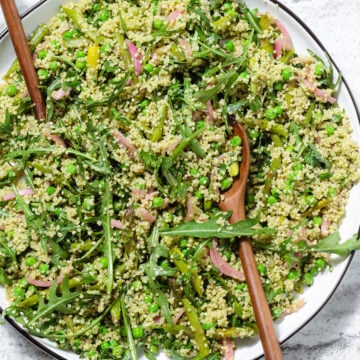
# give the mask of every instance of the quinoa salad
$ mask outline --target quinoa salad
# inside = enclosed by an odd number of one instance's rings
[[[345,256],[360,247],[356,235],[340,243],[338,228],[343,218],[350,190],[359,179],[359,147],[351,138],[352,129],[347,114],[337,103],[337,93],[341,79],[334,78],[332,68],[328,61],[311,52],[297,54],[285,25],[270,14],[249,8],[243,1],[169,0],[81,0],[64,4],[48,24],[41,24],[28,39],[46,106],[46,121],[36,119],[17,60],[12,64],[0,85],[0,284],[5,288],[9,304],[2,314],[12,317],[33,335],[46,338],[86,359],[136,359],[142,354],[152,360],[163,350],[170,359],[233,359],[237,340],[257,335],[257,327],[238,251],[239,237],[250,236],[259,273],[274,321],[298,310],[304,305],[301,295],[304,288],[312,286],[316,274],[331,270],[330,254]],[[219,203],[238,176],[241,162],[242,139],[233,135],[233,122],[240,122],[246,130],[251,150],[251,164],[246,197],[246,220],[229,225],[230,213],[220,211]]]

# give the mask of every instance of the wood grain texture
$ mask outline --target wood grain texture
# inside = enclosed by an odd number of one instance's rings
[[[265,360],[280,360],[283,358],[280,346],[277,337],[271,314],[257,268],[253,251],[249,238],[242,238],[239,242],[239,253],[249,291],[261,342],[263,347]],[[230,224],[245,219],[245,203],[246,185],[250,167],[250,148],[246,133],[242,126],[238,124],[234,124],[234,135],[240,136],[242,140],[242,160],[240,164],[239,176],[232,186],[224,195],[224,201],[220,202],[220,208],[225,211],[233,211],[230,220]]]
[[[16,54],[21,68],[28,91],[34,105],[35,118],[45,120],[46,116],[46,110],[43,98],[39,88],[38,80],[33,63],[32,57],[23,28],[19,14],[14,0],[0,0],[0,2],[14,48]]]

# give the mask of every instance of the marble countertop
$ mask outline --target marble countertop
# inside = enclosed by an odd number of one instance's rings
[[[360,291],[360,253],[356,253],[343,280],[334,295],[316,317],[300,331],[281,346],[284,354],[284,359],[295,360],[331,360],[335,359],[352,360],[359,358],[360,350],[360,303],[359,299]],[[342,72],[350,87],[356,100],[358,107],[360,107],[360,24],[359,20],[360,12],[360,0],[282,0],[281,2],[296,13],[313,31],[324,45]],[[52,358],[39,350],[15,331],[8,323],[0,327],[0,360],[51,360]],[[30,5],[37,0],[17,0],[18,7],[22,13]],[[0,10],[0,33],[3,28],[3,18]]]

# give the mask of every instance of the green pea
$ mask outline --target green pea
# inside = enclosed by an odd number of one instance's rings
[[[37,259],[34,257],[32,256],[30,256],[26,258],[25,261],[25,265],[28,266],[32,266],[36,264],[37,263]]]
[[[107,268],[108,266],[108,259],[104,257],[101,257],[99,260],[99,262],[103,268]]]
[[[233,42],[229,40],[230,41],[226,41],[225,45],[225,49],[229,52],[233,52],[235,50],[235,46]]]
[[[315,265],[318,269],[323,270],[326,268],[327,264],[327,263],[324,259],[320,258],[318,258],[317,260],[316,258]]]
[[[157,30],[159,30],[164,26],[164,22],[162,20],[158,19],[154,20],[153,24],[153,28]]]
[[[208,186],[209,182],[209,178],[205,176],[201,176],[199,180],[199,185],[204,186]]]
[[[151,344],[149,348],[149,351],[154,354],[157,354],[159,351],[159,347],[157,345],[153,344]]]
[[[100,346],[101,350],[102,351],[103,351],[111,347],[108,341],[103,341],[105,342],[102,342]]]
[[[276,308],[274,308],[271,310],[272,316],[275,320],[276,319],[280,317],[281,317],[282,313],[282,309],[278,307]]]
[[[49,70],[54,71],[56,71],[57,70],[59,66],[58,62],[54,61],[53,61],[49,63]]]
[[[241,72],[239,76],[241,77],[239,78],[246,79],[249,77],[249,73],[245,71]]]
[[[222,190],[226,190],[230,188],[231,187],[233,182],[233,178],[231,177],[226,177],[228,178],[224,178],[221,182],[221,188]]]
[[[318,201],[316,197],[313,195],[309,195],[305,197],[305,201],[308,206],[312,206],[311,207],[316,205]]]
[[[258,131],[254,129],[250,129],[249,128],[248,133],[249,138],[254,139],[258,138],[260,135],[259,131]]]
[[[284,80],[288,80],[290,79],[292,75],[292,71],[290,69],[286,68],[287,69],[283,69],[281,73],[282,77]]]
[[[191,170],[190,168],[190,173],[192,176],[196,176],[198,174],[199,170],[196,168],[192,168]]]
[[[315,225],[320,225],[322,222],[322,217],[317,216],[312,219],[312,223]]]
[[[282,115],[283,111],[282,107],[279,105],[275,105],[277,106],[267,108],[267,109],[264,114],[265,118],[272,120]]]
[[[331,125],[326,125],[325,130],[327,134],[327,135],[332,136],[330,135],[334,135],[335,131],[335,127]]]
[[[203,206],[204,206],[204,210],[211,210],[213,205],[213,204],[212,200],[205,200]]]
[[[75,34],[73,30],[68,30],[64,32],[63,35],[63,39],[66,40],[73,38]]]
[[[120,346],[113,347],[112,351],[112,355],[116,358],[120,358],[123,354],[124,350],[122,346],[118,345]]]
[[[21,299],[25,297],[25,290],[18,286],[17,286],[13,288],[13,293],[16,298]]]
[[[241,291],[245,290],[247,286],[245,283],[240,283],[236,285],[235,289]]]
[[[150,305],[149,303],[148,310],[151,313],[156,313],[159,309],[159,307],[157,303],[151,303]]]
[[[95,12],[100,10],[100,3],[94,3],[92,7],[92,8]]]
[[[54,186],[49,186],[46,190],[47,194],[50,195],[54,194],[56,190]]]
[[[101,325],[100,327],[99,325],[99,332],[102,334],[106,334],[107,332],[107,328],[105,326]]]
[[[265,265],[260,263],[260,264],[257,265],[257,268],[260,275],[263,276],[266,274],[266,267]]]
[[[221,8],[226,11],[230,9],[232,9],[232,3],[230,2],[225,2],[222,6]]]
[[[205,127],[205,122],[200,120],[200,122],[199,120],[196,124],[196,128],[199,129],[204,129]]]
[[[42,50],[38,53],[39,58],[41,59],[45,59],[48,53],[48,50],[44,49]]]
[[[152,200],[152,206],[158,208],[159,208],[163,207],[164,203],[164,199],[161,197],[154,197]]]
[[[309,286],[312,285],[314,280],[313,279],[313,275],[309,272],[303,274],[302,280],[304,284]]]
[[[153,302],[153,299],[151,295],[145,295],[144,298],[144,302],[147,303],[148,303],[148,304]]]
[[[315,75],[318,76],[322,76],[324,72],[324,68],[323,64],[319,63],[318,62],[315,66],[314,71]]]
[[[215,326],[214,323],[204,323],[201,325],[204,330],[209,330]]]
[[[81,50],[80,50],[78,51],[77,51],[75,56],[77,60],[78,59],[85,58],[87,56],[85,51]]]
[[[204,196],[200,190],[195,190],[194,194],[196,198],[201,199],[204,197]]]
[[[86,356],[90,358],[91,358],[97,355],[97,351],[96,349],[92,349],[88,351],[87,350]]]
[[[45,69],[39,69],[37,72],[39,79],[44,80],[48,79],[49,78],[49,74],[47,70]]]
[[[67,164],[66,168],[66,172],[71,175],[76,175],[77,171],[75,164],[69,163],[71,164]]]
[[[136,280],[132,283],[132,287],[135,289],[138,289],[142,287],[142,282],[140,280]]]
[[[153,72],[154,68],[154,66],[152,64],[148,63],[146,64],[145,64],[144,68],[145,72],[149,73],[149,74]]]
[[[94,209],[94,203],[93,198],[85,198],[82,203],[82,208],[86,211],[92,211],[90,210]]]
[[[139,327],[134,327],[132,330],[132,334],[135,339],[139,339],[143,337],[144,333],[144,332],[143,328]]]
[[[231,146],[236,147],[236,146],[240,146],[242,142],[241,138],[239,137],[241,136],[235,136],[231,138],[230,141]]]
[[[188,239],[181,239],[179,243],[179,244],[181,248],[186,248],[188,244]]]
[[[51,40],[50,43],[51,46],[54,50],[59,51],[61,49],[61,45],[60,45],[59,41],[55,40]]]
[[[76,60],[75,64],[76,68],[79,68],[77,69],[82,70],[86,68],[87,64],[87,62],[85,61],[80,60]]]
[[[14,97],[18,92],[18,91],[15,85],[11,84],[9,85],[8,85],[5,91],[7,96],[12,97]]]
[[[110,347],[113,347],[111,348],[116,347],[119,345],[117,341],[115,340],[110,340],[109,343]]]
[[[46,274],[49,270],[49,265],[44,263],[43,263],[41,264],[40,264],[38,268],[40,273],[42,274]]]
[[[333,197],[335,196],[337,192],[336,188],[330,188],[328,191],[328,196]]]
[[[99,14],[99,19],[103,22],[107,21],[110,17],[111,15],[110,11],[106,9],[107,10],[102,10]]]
[[[288,274],[287,277],[288,279],[293,280],[298,278],[299,276],[299,274],[297,270],[295,269],[291,269]]]
[[[109,53],[112,49],[112,46],[110,44],[106,44],[106,43],[102,45],[100,49],[100,52],[104,54],[105,54]]]
[[[277,203],[277,198],[274,196],[272,195],[268,197],[267,201],[269,205],[273,205],[273,204]]]

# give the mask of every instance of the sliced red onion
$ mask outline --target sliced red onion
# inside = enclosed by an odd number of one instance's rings
[[[282,50],[288,50],[292,49],[292,43],[290,35],[286,27],[277,19],[276,18],[275,23],[281,32],[283,34],[275,41],[274,46],[274,55],[275,59],[279,58],[281,56]]]
[[[18,191],[21,196],[29,196],[34,195],[34,191],[30,188],[26,188]],[[3,196],[3,200],[6,201],[12,200],[16,199],[16,196],[14,192],[9,192],[11,193],[8,193]]]
[[[46,281],[33,279],[27,276],[26,278],[28,283],[37,287],[39,287],[48,288],[52,286],[54,282],[54,280]],[[60,275],[57,279],[57,284],[60,285],[63,281],[64,276],[62,275]]]
[[[59,135],[51,134],[51,133],[50,129],[46,128],[44,128],[43,132],[46,138],[56,143],[65,148],[67,147],[67,146],[65,142]]]
[[[185,54],[188,58],[191,58],[192,56],[192,50],[190,45],[189,42],[184,39],[179,39],[179,43],[184,50]]]
[[[193,207],[192,196],[191,194],[187,194],[187,210],[185,218],[185,222],[192,220],[194,216]]]
[[[130,142],[121,132],[117,130],[113,130],[111,133],[117,142],[128,150],[130,156],[133,156],[136,151],[136,148]]]
[[[209,100],[205,102],[206,107],[208,116],[211,122],[214,122],[215,120],[215,115],[211,100]]]
[[[60,100],[66,97],[71,93],[72,89],[71,87],[67,87],[67,89],[65,90],[61,88],[57,90],[52,92],[52,98],[55,100]]]
[[[233,360],[234,358],[234,343],[230,338],[226,338],[222,340],[222,344],[224,348],[224,359],[227,360]]]
[[[330,223],[330,221],[324,218],[322,222],[320,227],[321,233],[323,236],[327,236],[328,234],[328,230]]]
[[[179,312],[174,316],[173,321],[174,324],[178,324],[177,323],[180,319],[184,313],[186,311],[182,308],[180,308]]]
[[[213,239],[212,244],[212,249],[210,249],[210,256],[211,260],[215,267],[217,267],[221,273],[225,275],[240,281],[244,281],[245,277],[243,273],[235,269],[223,259],[217,248],[217,243],[215,239]]]
[[[298,78],[298,81],[303,83],[304,85],[308,90],[308,91],[312,93],[319,98],[332,104],[336,103],[337,99],[333,97],[328,95],[322,90],[316,87],[312,82],[305,78]]]
[[[181,14],[181,12],[177,10],[174,11],[173,11],[169,14],[168,19],[168,20],[172,25],[175,24],[176,20],[178,19]]]
[[[146,209],[144,207],[140,207],[138,210],[139,213],[142,220],[151,224],[154,222],[156,218]]]
[[[139,50],[133,43],[128,40],[126,40],[126,42],[133,64],[135,68],[135,72],[137,76],[139,76],[142,70],[142,56]]]
[[[314,95],[330,103],[331,104],[335,104],[337,100],[337,99],[333,97],[328,95],[322,90],[318,88],[315,88],[314,93]]]
[[[119,230],[123,229],[123,225],[121,221],[120,220],[112,219],[110,221],[110,225],[114,228],[121,229]]]

